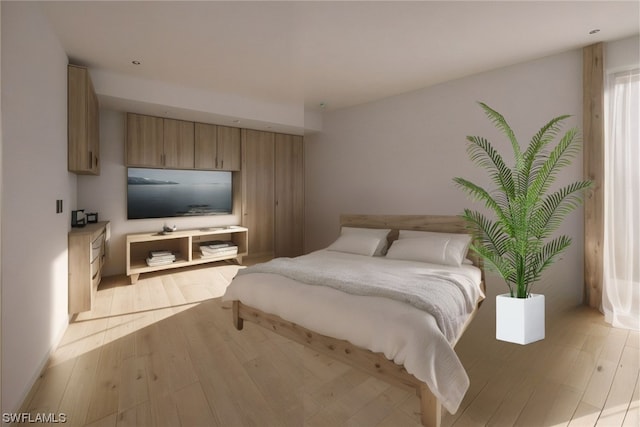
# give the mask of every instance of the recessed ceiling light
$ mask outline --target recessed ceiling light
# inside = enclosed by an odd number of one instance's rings
[[[600,29],[594,29],[588,32],[590,33],[588,34],[592,35],[597,33],[600,32]]]
[[[134,65],[140,65],[141,63],[141,61],[137,60],[133,60],[132,63]]]
[[[237,124],[240,123],[240,120],[233,120],[233,123]]]

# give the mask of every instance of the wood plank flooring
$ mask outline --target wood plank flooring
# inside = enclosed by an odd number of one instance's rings
[[[98,291],[95,310],[79,315],[70,326],[23,406],[25,413],[66,413],[67,425],[99,427],[134,426],[419,426],[418,399],[413,393],[392,386],[246,322],[242,333],[233,329],[230,310],[219,299],[238,267],[226,263],[154,275],[143,275],[136,285],[128,285],[125,277],[106,278]],[[640,426],[639,389],[639,333],[610,328],[599,313],[583,306],[562,311],[547,318],[547,339],[524,347],[494,340],[494,308],[488,299],[456,349],[471,379],[471,386],[457,414],[444,414],[442,426]]]

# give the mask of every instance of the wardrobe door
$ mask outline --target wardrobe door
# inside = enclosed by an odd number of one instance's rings
[[[303,140],[302,136],[275,134],[275,257],[295,257],[303,254],[304,208],[304,161]]]
[[[243,189],[242,220],[242,225],[248,228],[249,249],[247,254],[251,258],[269,258],[274,256],[274,181],[275,177],[274,168],[274,153],[275,137],[273,133],[242,129],[242,185]]]

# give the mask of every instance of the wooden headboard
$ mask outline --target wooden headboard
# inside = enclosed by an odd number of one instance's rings
[[[390,241],[397,239],[398,234],[398,230],[409,230],[468,234],[468,226],[464,219],[459,216],[414,215],[374,215],[352,214],[343,214],[339,217],[341,226],[354,227],[392,229]],[[473,252],[469,251],[468,257],[476,267],[478,267],[481,271],[483,282],[485,278],[483,260]]]

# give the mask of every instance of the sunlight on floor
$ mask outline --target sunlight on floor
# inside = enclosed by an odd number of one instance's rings
[[[144,274],[136,284],[130,285],[128,279],[123,276],[104,278],[96,295],[93,311],[81,313],[70,323],[58,347],[50,358],[49,366],[53,366],[72,359],[82,354],[99,348],[104,345],[133,333],[150,325],[189,309],[205,301],[221,297],[240,266],[223,264],[213,268],[187,269],[167,275],[163,274]]]

